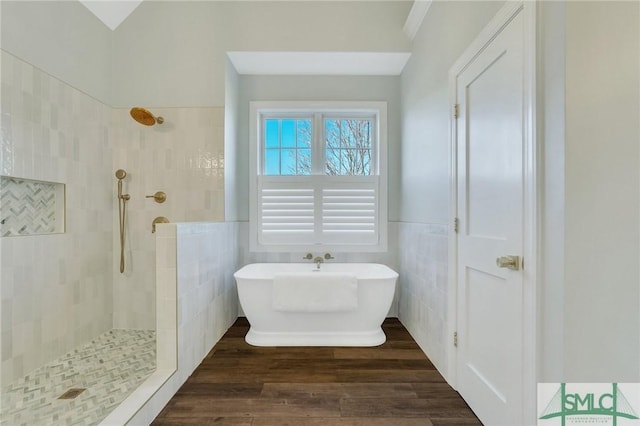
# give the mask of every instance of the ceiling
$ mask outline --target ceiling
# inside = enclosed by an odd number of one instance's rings
[[[144,0],[78,0],[107,26],[112,30],[115,30]]]
[[[107,26],[112,30],[114,30],[141,4],[143,0],[78,0]],[[432,3],[432,0],[415,0],[405,23],[404,30],[409,38],[413,39],[418,28]]]
[[[284,75],[399,75],[411,54],[407,52],[228,52],[229,57],[239,74]],[[113,31],[141,4],[143,0],[78,0],[108,27]],[[427,0],[419,0],[415,2],[405,25],[405,32],[412,39],[431,2]]]

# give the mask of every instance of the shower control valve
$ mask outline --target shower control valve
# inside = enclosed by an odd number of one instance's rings
[[[159,191],[152,195],[146,195],[145,198],[153,198],[156,203],[163,203],[165,202],[167,197],[165,192],[161,191]]]
[[[313,259],[313,254],[311,253],[307,253],[302,259],[310,260]]]

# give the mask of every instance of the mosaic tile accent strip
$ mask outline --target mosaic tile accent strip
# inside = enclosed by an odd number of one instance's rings
[[[2,176],[0,180],[0,235],[5,236],[45,234],[56,232],[56,196],[57,190],[56,186],[60,184],[22,179]]]
[[[155,331],[147,330],[120,330],[114,329],[97,337],[87,344],[32,372],[4,389],[1,396],[0,425],[5,426],[66,425],[94,425],[99,423],[156,369],[156,361]],[[58,398],[71,388],[87,388],[74,399],[62,400]]]

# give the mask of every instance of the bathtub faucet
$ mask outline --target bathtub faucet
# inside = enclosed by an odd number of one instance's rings
[[[315,261],[318,271],[320,268],[320,266],[323,262],[324,264],[324,258],[319,256],[315,258],[314,259],[314,263]]]

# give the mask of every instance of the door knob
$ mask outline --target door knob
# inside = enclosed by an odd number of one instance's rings
[[[520,270],[520,256],[514,256],[508,255],[510,256],[501,256],[496,259],[496,265],[501,268],[507,268],[513,270]]]

